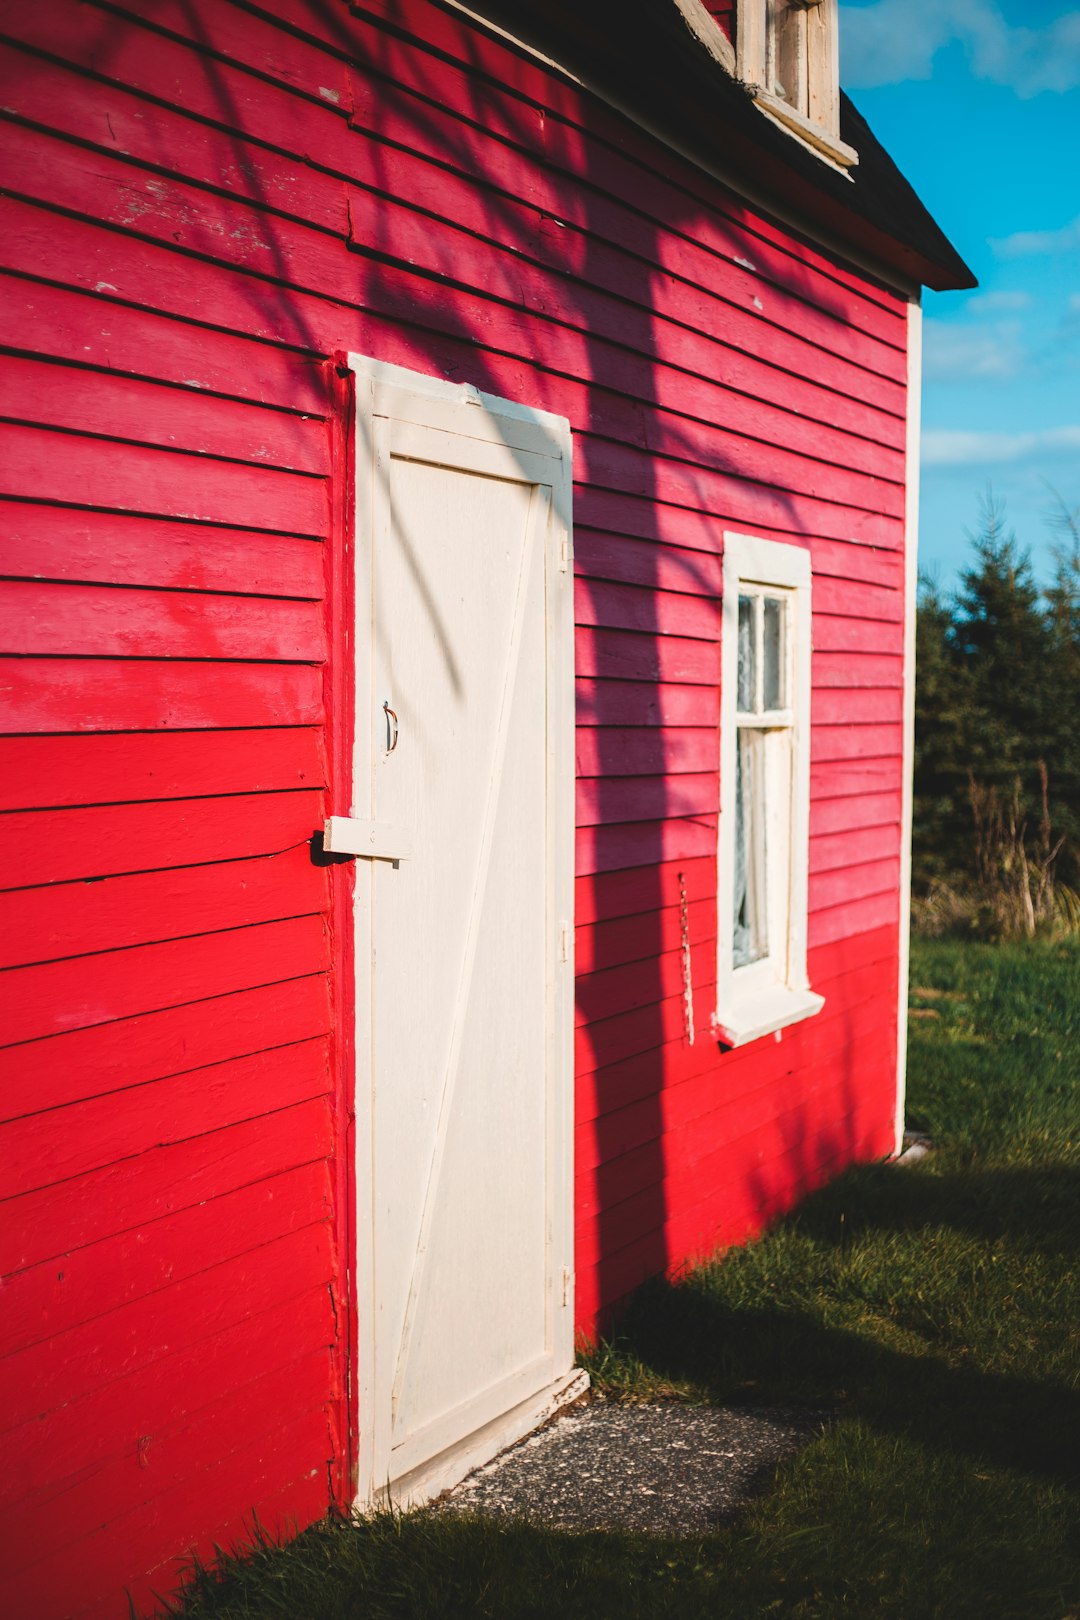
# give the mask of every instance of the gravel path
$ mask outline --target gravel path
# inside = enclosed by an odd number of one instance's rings
[[[824,1431],[826,1414],[770,1408],[715,1408],[662,1404],[626,1406],[595,1402],[567,1413],[472,1474],[441,1500],[441,1510],[473,1510],[494,1515],[521,1515],[558,1528],[614,1528],[678,1535],[703,1534],[734,1514],[754,1495],[768,1484],[778,1463]]]

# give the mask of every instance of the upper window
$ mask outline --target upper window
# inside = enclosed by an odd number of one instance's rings
[[[692,28],[718,59],[749,87],[762,111],[840,167],[847,168],[859,161],[855,150],[839,139],[838,0],[675,0]]]
[[[727,1044],[738,1045],[815,1013],[824,1003],[808,989],[806,955],[809,793],[810,570],[808,553],[801,548],[729,533],[725,538],[721,662],[721,790],[718,869],[717,1031]]]

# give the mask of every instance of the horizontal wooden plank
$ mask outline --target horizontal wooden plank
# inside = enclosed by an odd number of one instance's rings
[[[899,828],[901,812],[901,798],[898,787],[893,791],[864,791],[854,796],[844,795],[813,799],[811,804],[810,829],[812,838],[843,833],[855,829],[892,826]]]
[[[0,738],[0,811],[155,800],[326,786],[326,772],[320,731],[312,726],[221,731],[213,734],[176,732],[20,737]]]
[[[104,1384],[174,1356],[194,1344],[204,1343],[241,1320],[302,1294],[319,1282],[325,1287],[331,1273],[329,1227],[322,1221],[298,1231],[270,1238],[261,1248],[224,1261],[207,1273],[180,1281],[149,1301],[138,1300],[56,1337],[48,1357],[32,1346],[7,1357],[4,1367],[7,1396],[0,1418],[3,1433],[70,1403],[73,1391],[92,1392]]]
[[[0,1196],[11,1199],[101,1168],[159,1146],[218,1131],[230,1125],[320,1096],[329,1090],[329,1052],[326,1037],[260,1051],[249,1056],[74,1104],[60,1112],[50,1110],[25,1116],[4,1126],[6,1168],[0,1172]],[[307,1163],[314,1155],[309,1144],[297,1140],[294,1164]]]
[[[863,655],[878,657],[890,654],[899,659],[903,652],[903,625],[897,621],[888,622],[815,612],[813,627],[815,658],[814,677],[816,681],[819,655],[823,653],[841,653],[848,659],[849,681],[836,684],[858,684],[858,677],[853,667],[861,662]]]
[[[329,445],[322,418],[217,397],[191,385],[167,385],[67,364],[61,365],[26,357],[9,356],[0,370],[0,417],[136,443],[323,476],[327,475]],[[57,86],[41,78],[36,82],[50,98],[56,98]],[[100,103],[100,89],[87,83],[87,88]]]
[[[575,872],[580,877],[603,873],[615,873],[628,868],[637,868],[652,862],[690,862],[702,856],[715,860],[717,836],[715,816],[673,819],[658,822],[620,823],[603,827],[587,827],[579,830],[576,837]]]
[[[898,721],[892,723],[814,725],[811,743],[811,766],[822,765],[834,760],[883,759],[901,759],[903,752],[903,725]]]
[[[306,844],[283,854],[107,878],[103,880],[0,893],[0,969],[93,953],[328,911],[328,870],[313,865]]]
[[[576,736],[577,773],[579,777],[666,775],[685,772],[712,772],[717,766],[717,732],[712,728],[648,728],[607,726],[602,728],[583,728]]]
[[[880,687],[854,686],[849,688],[822,687],[814,691],[812,702],[812,717],[815,725],[860,725],[897,722],[902,719],[903,703],[901,690],[895,687]]]
[[[272,1288],[263,1311],[239,1313],[204,1339],[182,1323],[180,1341],[163,1365],[154,1358],[135,1359],[120,1378],[90,1388],[7,1432],[4,1449],[18,1473],[6,1472],[0,1480],[0,1502],[7,1504],[21,1495],[47,1491],[54,1482],[96,1469],[132,1451],[131,1432],[153,1435],[170,1429],[185,1412],[193,1415],[245,1385],[255,1372],[289,1364],[304,1350],[333,1342],[332,1309],[324,1279],[307,1278],[299,1243],[289,1241],[283,1255],[293,1267],[283,1272],[281,1296],[274,1300]],[[186,1290],[193,1303],[198,1299],[198,1287]],[[243,1269],[233,1266],[230,1276],[243,1278]],[[178,1390],[185,1397],[179,1411]]]
[[[322,547],[309,541],[206,525],[161,521],[137,516],[11,501],[0,511],[0,573],[17,578],[45,579],[316,600],[324,595],[324,559]]]
[[[99,281],[96,291],[79,291],[5,274],[0,307],[0,345],[63,360],[76,354],[84,364],[124,375],[137,375],[324,417],[332,410],[325,367],[288,350],[115,302],[116,287]],[[137,30],[119,30],[114,42],[120,53]],[[67,10],[66,25],[81,25],[81,8]],[[160,35],[148,35],[156,48],[165,43]]]
[[[819,873],[812,873],[809,882],[809,913],[812,920],[817,913],[841,905],[850,905],[854,908],[859,902],[886,893],[898,905],[900,861],[898,855],[894,857],[879,857],[860,864]],[[853,910],[851,932],[862,931],[868,926]],[[811,926],[810,938],[821,939]]]
[[[575,918],[579,926],[634,915],[668,906],[680,905],[684,893],[690,902],[710,897],[715,904],[716,872],[714,849],[710,858],[689,860],[685,863],[651,862],[629,870],[580,876],[575,883]]]
[[[708,553],[585,528],[578,524],[575,528],[575,573],[582,577],[615,581],[656,589],[715,598],[722,592],[720,548]]]
[[[578,828],[611,825],[616,823],[696,816],[715,817],[719,803],[719,779],[717,774],[707,772],[697,775],[649,776],[638,777],[598,776],[579,780],[576,789],[576,820]],[[598,752],[603,759],[603,741]]]
[[[0,733],[50,733],[310,725],[320,722],[323,712],[322,670],[312,666],[232,662],[210,666],[204,662],[139,660],[132,661],[0,658]]]
[[[236,1189],[283,1173],[298,1164],[298,1143],[312,1159],[328,1157],[332,1148],[332,1123],[328,1099],[322,1095],[306,1102],[281,1102],[285,1093],[269,1090],[263,1103],[257,1100],[252,1117],[212,1132],[140,1149],[128,1157],[11,1199],[6,1206],[0,1241],[6,1275],[78,1250]],[[283,1077],[287,1071],[280,1065],[261,1071],[270,1081]]]
[[[264,1429],[270,1412],[287,1410],[294,1414],[323,1407],[331,1375],[329,1351],[322,1349],[302,1355],[282,1368],[259,1368],[256,1376],[223,1399],[200,1406],[197,1414],[179,1411],[175,1423],[152,1434],[144,1434],[128,1454],[71,1477],[56,1480],[46,1489],[7,1509],[5,1515],[13,1549],[11,1568],[32,1567],[47,1541],[47,1524],[58,1517],[88,1533],[138,1507],[179,1480],[197,1474],[212,1460],[227,1456]]]
[[[888,823],[858,828],[847,827],[834,833],[820,833],[810,838],[810,871],[817,875],[849,866],[889,859],[898,854],[900,842],[899,818]]]
[[[199,1473],[197,1489],[189,1477],[72,1545],[69,1556],[61,1562],[50,1562],[21,1572],[11,1580],[11,1591],[22,1612],[36,1612],[42,1620],[81,1620],[92,1611],[84,1601],[88,1592],[112,1591],[120,1602],[125,1571],[129,1569],[132,1547],[169,1548],[172,1558],[181,1559],[196,1537],[221,1524],[245,1491],[250,1499],[296,1478],[297,1471],[317,1471],[325,1500],[325,1476],[331,1448],[325,1412],[319,1411],[289,1417],[267,1434]],[[47,1609],[40,1604],[41,1578],[47,1572]],[[170,1578],[175,1582],[180,1565],[174,1565]],[[297,1463],[298,1455],[304,1459],[306,1470]],[[94,1598],[93,1609],[100,1609],[100,1599]]]
[[[720,628],[720,606],[718,600],[603,581],[577,579],[575,583],[575,623],[580,626],[598,626],[657,635],[669,634],[717,642]]]
[[[25,1270],[5,1283],[6,1307],[0,1331],[0,1356],[5,1356],[152,1294],[171,1284],[199,1274],[232,1255],[259,1247],[270,1238],[332,1216],[332,1186],[326,1162],[306,1162],[277,1176],[220,1195],[149,1224],[94,1243],[64,1257],[61,1267],[48,1263]]]
[[[325,480],[303,475],[15,424],[0,425],[3,471],[0,493],[27,500],[46,500],[70,504],[318,537],[325,533],[329,519]]]
[[[676,949],[682,944],[683,914],[681,905],[657,905],[656,909],[611,920],[578,925],[575,930],[575,970],[579,977],[626,962],[652,958],[661,953]],[[686,923],[690,938],[697,942],[714,939],[716,926],[716,896],[709,895],[703,899],[687,902]]]
[[[658,635],[582,626],[575,631],[575,668],[578,676],[619,680],[696,684],[714,688],[719,682],[719,646],[715,641],[692,640],[681,635]]]
[[[857,937],[870,930],[890,926],[896,931],[899,923],[899,892],[893,870],[886,870],[872,885],[873,891],[857,897],[815,907],[808,920],[808,944],[812,948]]]
[[[840,688],[847,690],[861,687],[898,688],[903,686],[904,666],[901,648],[883,652],[868,649],[864,643],[854,651],[834,650],[825,651],[815,647],[812,656],[812,681],[815,689]]]
[[[0,654],[76,656],[319,662],[326,656],[323,618],[319,605],[249,596],[210,594],[19,580],[0,582]]]
[[[902,764],[899,759],[846,760],[818,763],[811,772],[811,806],[834,799],[848,800],[864,795],[891,793],[899,800]]]
[[[669,683],[598,680],[594,677],[580,676],[576,682],[576,722],[578,726],[628,726],[719,727],[719,691],[713,687]]]
[[[591,973],[579,973],[576,985],[575,1023],[580,1027],[591,1026],[632,1009],[650,1007],[685,992],[686,961],[682,949],[675,949],[641,960],[622,964]],[[695,938],[690,949],[690,966],[695,997],[716,982],[715,937],[702,941]]]
[[[12,888],[176,867],[282,852],[306,844],[323,823],[323,796],[319,791],[298,791],[244,794],[166,801],[154,805],[118,804],[94,807],[9,812],[2,822],[4,836],[0,861],[0,887]]]
[[[215,994],[211,1007],[199,1001],[0,1049],[0,1109],[4,1118],[17,1117],[126,1088],[259,1051],[320,1036],[331,1029],[328,983],[321,972],[234,993]]]
[[[142,946],[128,952],[111,952],[7,971],[5,986],[9,999],[0,1012],[0,1043],[15,1044],[152,1011],[323,971],[328,967],[326,925],[322,917],[303,917],[183,940]]]

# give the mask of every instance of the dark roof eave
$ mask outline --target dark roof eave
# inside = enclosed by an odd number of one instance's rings
[[[687,26],[672,0],[515,0],[470,0],[472,7],[567,68],[649,130],[653,130],[708,171],[725,177],[735,191],[743,175],[754,193],[754,204],[767,209],[769,201],[811,241],[826,233],[835,252],[847,245],[861,259],[876,263],[884,277],[941,291],[975,287],[976,279],[847,97],[841,96],[841,138],[859,153],[859,163],[844,175],[761,112],[743,86],[726,73]]]

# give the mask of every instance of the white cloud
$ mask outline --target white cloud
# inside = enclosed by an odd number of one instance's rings
[[[1021,340],[1019,323],[1014,320],[970,327],[927,318],[924,325],[923,364],[926,378],[941,380],[1005,379],[1015,376],[1026,360],[1026,351]]]
[[[877,0],[866,7],[841,6],[842,81],[849,86],[867,88],[930,77],[937,52],[956,39],[964,44],[974,76],[1010,87],[1024,99],[1045,91],[1064,92],[1080,84],[1080,11],[1074,9],[1039,27],[1015,27],[1008,24],[995,0]]]
[[[922,434],[922,462],[927,467],[989,465],[1026,460],[1034,454],[1052,453],[1056,451],[1080,451],[1080,425],[1070,425],[1044,431],[1013,434],[950,429],[929,429]]]
[[[1029,256],[1048,256],[1080,249],[1080,215],[1069,224],[1057,230],[1041,231],[1021,231],[1004,238],[991,240],[991,245],[996,256],[1002,259],[1011,259]]]
[[[977,294],[967,300],[964,306],[964,314],[978,314],[1025,311],[1031,308],[1033,301],[1031,294],[1020,290],[1011,291],[1001,290]]]

